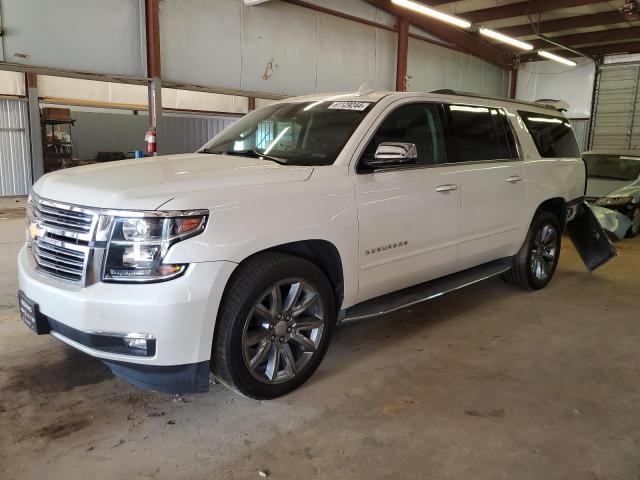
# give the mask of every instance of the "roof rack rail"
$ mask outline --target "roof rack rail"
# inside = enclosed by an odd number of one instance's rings
[[[438,89],[429,93],[435,94],[455,96],[465,96],[469,97],[503,101],[541,108],[546,108],[551,110],[558,111],[559,109],[553,104],[548,103],[541,101],[534,102],[496,97],[481,95],[481,94],[458,91],[450,89]],[[568,106],[566,102],[561,102]],[[557,100],[552,102],[558,102]]]

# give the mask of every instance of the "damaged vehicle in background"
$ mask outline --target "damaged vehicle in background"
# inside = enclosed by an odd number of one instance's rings
[[[630,151],[617,152],[600,150],[582,153],[587,171],[587,187],[586,198],[592,205],[592,210],[605,230],[609,232],[619,239],[635,237],[640,230],[640,152]]]

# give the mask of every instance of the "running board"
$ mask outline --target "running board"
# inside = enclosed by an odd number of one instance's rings
[[[455,291],[502,274],[511,269],[512,258],[505,258],[497,261],[491,262],[460,272],[395,292],[371,299],[353,306],[342,312],[340,322],[363,319],[387,314],[413,306],[433,299],[450,292]]]

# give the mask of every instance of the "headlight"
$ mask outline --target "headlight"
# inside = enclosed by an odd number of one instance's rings
[[[174,278],[185,272],[186,264],[164,264],[163,261],[170,247],[180,241],[198,234],[204,230],[208,215],[204,214],[193,215],[185,213],[185,216],[165,217],[161,216],[145,217],[119,217],[115,219],[107,250],[103,273],[103,281],[112,282],[156,282]]]
[[[625,206],[633,200],[633,197],[604,197],[599,199],[595,203],[595,205],[603,207],[611,208],[615,208]]]

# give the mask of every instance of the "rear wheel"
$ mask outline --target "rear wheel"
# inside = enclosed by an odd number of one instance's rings
[[[557,217],[549,212],[541,210],[535,215],[524,243],[517,255],[513,259],[512,269],[503,276],[506,281],[521,288],[528,290],[534,290],[544,288],[551,280],[556,270],[559,258],[561,243],[561,237],[559,223]]]
[[[627,232],[626,237],[631,238],[636,237],[640,231],[640,205],[636,205],[633,209],[629,216],[632,222],[632,224]]]
[[[225,293],[221,307],[212,357],[214,372],[223,382],[246,396],[258,399],[272,398],[288,393],[306,381],[319,365],[327,349],[335,320],[335,305],[331,285],[320,269],[312,263],[300,258],[277,253],[260,254],[239,267]]]

